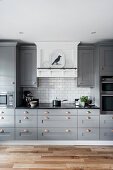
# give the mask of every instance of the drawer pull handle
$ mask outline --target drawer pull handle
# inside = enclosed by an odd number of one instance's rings
[[[47,116],[43,118],[46,119],[46,120],[50,118]]]
[[[1,115],[2,114],[5,112],[1,111]]]
[[[25,119],[30,119],[27,117],[27,116],[23,118]]]
[[[50,112],[46,111],[43,113],[47,114]]]
[[[113,130],[112,131],[113,133]]]
[[[113,117],[112,118],[113,120]]]
[[[88,132],[91,132],[91,130],[89,129],[85,130]]]
[[[4,117],[0,117],[0,119],[4,119]]]
[[[69,110],[68,112],[67,110],[66,114],[70,114]]]
[[[24,129],[24,132],[27,133],[29,132],[28,129]]]
[[[48,133],[50,131],[47,129],[45,129],[44,132]]]
[[[69,133],[71,131],[68,129],[66,129],[66,133]]]
[[[66,119],[70,119],[69,115],[68,117],[67,115]]]
[[[92,118],[88,116],[87,119],[91,119]]]
[[[88,114],[92,113],[90,112],[92,111],[87,111]]]
[[[0,133],[4,133],[4,130],[2,129],[0,129]]]
[[[28,114],[28,111],[24,111],[25,114]]]

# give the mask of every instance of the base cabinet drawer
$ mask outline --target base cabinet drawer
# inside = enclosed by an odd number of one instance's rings
[[[100,128],[100,140],[113,140],[113,128]]]
[[[113,115],[101,115],[100,118],[100,127],[113,127]]]
[[[59,114],[59,116],[64,115],[68,116],[73,115],[77,115],[77,109],[39,109],[38,111],[38,115],[43,116],[47,116],[52,115],[56,116],[54,115],[58,116]]]
[[[77,140],[77,128],[38,128],[38,140]]]
[[[15,120],[16,118],[16,127],[37,127],[37,116],[16,116]]]
[[[15,131],[15,136],[16,140],[37,140],[37,128],[16,128]]]
[[[38,119],[38,126],[41,127],[77,127],[77,116],[39,116]]]
[[[88,116],[92,115],[96,116],[100,114],[100,110],[98,109],[78,109],[78,117],[80,115],[84,116]]]
[[[78,127],[99,127],[99,116],[78,116]]]
[[[14,116],[14,109],[0,109],[0,116]]]
[[[14,127],[14,116],[0,116],[0,127]]]
[[[78,140],[99,140],[99,128],[78,128]]]
[[[33,109],[16,109],[15,112],[16,115],[19,116],[37,116],[37,110]]]
[[[10,140],[14,140],[14,128],[0,128],[0,141]]]

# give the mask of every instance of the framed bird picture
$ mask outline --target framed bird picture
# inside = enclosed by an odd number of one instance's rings
[[[53,51],[50,56],[50,68],[61,68],[65,67],[65,56],[64,52],[60,49],[56,49],[58,50]]]

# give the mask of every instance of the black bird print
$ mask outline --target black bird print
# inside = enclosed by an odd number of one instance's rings
[[[52,64],[52,65],[57,64],[58,64],[58,63],[60,60],[61,57],[63,57],[59,55],[54,61]]]

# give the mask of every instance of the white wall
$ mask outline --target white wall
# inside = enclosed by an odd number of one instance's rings
[[[83,88],[77,87],[77,78],[39,78],[39,87],[37,88],[28,88],[23,90],[30,90],[33,94],[34,98],[39,98],[41,104],[42,103],[51,103],[53,99],[55,99],[57,97],[62,100],[64,99],[68,99],[68,102],[65,103],[70,103],[74,102],[75,98],[79,98],[83,95],[91,96],[90,95],[90,88]]]

